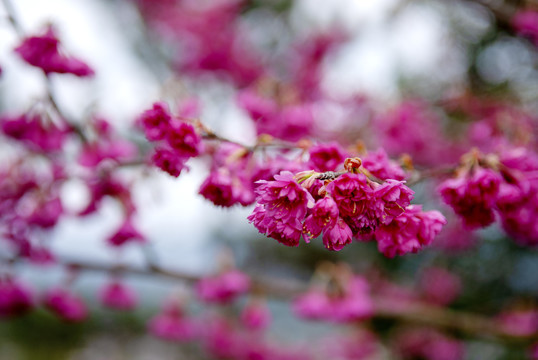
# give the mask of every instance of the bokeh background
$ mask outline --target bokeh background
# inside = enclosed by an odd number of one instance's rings
[[[362,97],[368,105],[352,113],[358,124],[367,122],[373,113],[388,111],[404,99],[418,98],[434,105],[471,94],[514,102],[532,114],[538,110],[538,53],[531,41],[515,36],[509,18],[523,1],[478,1],[338,0],[258,1],[244,1],[240,23],[244,33],[267,61],[282,61],[289,43],[310,33],[338,30],[345,39],[323,59],[322,89],[334,99]],[[390,281],[411,286],[418,283],[422,270],[430,266],[446,267],[461,278],[464,290],[451,307],[488,315],[510,306],[535,306],[538,295],[538,251],[513,244],[496,224],[473,234],[459,233],[447,235],[439,241],[464,243],[456,252],[435,246],[419,254],[386,260],[371,243],[357,243],[338,253],[327,252],[320,243],[291,250],[260,235],[246,220],[251,208],[219,209],[197,194],[207,170],[205,163],[192,161],[189,172],[175,179],[157,171],[141,175],[134,170],[125,176],[134,181],[134,197],[138,207],[137,224],[151,242],[151,251],[158,255],[160,266],[187,273],[208,274],[216,270],[223,253],[233,253],[237,266],[248,273],[290,277],[306,281],[321,261],[346,261],[358,272],[378,268]],[[156,100],[196,97],[200,101],[201,119],[220,134],[239,141],[252,142],[257,134],[247,114],[236,105],[236,87],[211,72],[195,78],[184,76],[175,64],[188,49],[172,34],[152,26],[143,10],[151,1],[117,0],[20,0],[12,1],[17,17],[28,33],[39,33],[49,23],[53,23],[66,49],[89,63],[98,75],[90,82],[68,77],[52,78],[56,99],[65,113],[81,122],[94,112],[109,120],[124,136],[143,143],[143,136],[132,127],[135,119]],[[88,271],[80,275],[74,286],[87,300],[93,310],[90,320],[80,324],[65,324],[41,310],[21,318],[0,321],[0,359],[197,359],[206,357],[193,347],[162,342],[147,335],[145,324],[169,293],[184,288],[183,284],[157,277],[127,276],[126,280],[136,289],[142,304],[132,313],[122,314],[100,309],[95,296],[108,274]],[[106,201],[98,213],[89,218],[64,218],[49,236],[51,246],[59,257],[109,263],[144,265],[144,253],[132,246],[117,254],[103,241],[122,221],[119,205]],[[41,72],[26,65],[12,51],[20,41],[9,24],[5,10],[0,5],[0,112],[22,112],[46,91]],[[275,318],[270,330],[273,337],[283,340],[309,340],[334,331],[330,326],[302,322],[291,317],[287,303],[273,300],[269,304]],[[519,344],[507,345],[479,339],[466,339],[467,359],[524,359],[526,349]],[[37,289],[47,288],[65,278],[64,269],[54,266],[40,267],[17,265],[22,277]],[[78,212],[89,199],[83,184],[72,180],[62,188],[62,200],[69,211]],[[337,103],[319,108],[318,123],[330,123],[349,116],[347,107]],[[434,185],[426,182],[413,188],[429,210],[441,206],[427,195]],[[10,159],[16,149],[0,143],[0,158]],[[457,117],[443,117],[448,130],[459,125]],[[381,332],[390,330],[391,324],[374,324]],[[200,1],[196,6],[212,6],[216,2]]]

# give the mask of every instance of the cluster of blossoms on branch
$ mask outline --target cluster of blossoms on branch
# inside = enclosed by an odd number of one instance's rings
[[[485,155],[476,150],[472,151],[462,158],[462,163],[456,172],[456,177],[444,181],[439,187],[439,191],[445,203],[451,206],[462,219],[465,226],[470,229],[488,226],[499,218],[503,227],[518,243],[529,246],[538,244],[538,226],[535,220],[538,215],[538,179],[536,175],[538,171],[538,154],[523,148],[511,148],[503,151],[499,154],[489,154]]]
[[[323,234],[323,243],[328,250],[340,250],[354,239],[367,240],[373,237],[378,243],[379,250],[387,256],[391,257],[417,251],[430,244],[446,222],[445,218],[437,211],[424,212],[419,205],[410,205],[414,192],[405,185],[404,181],[387,178],[372,180],[366,175],[370,172],[362,168],[362,161],[358,158],[347,158],[344,164],[346,171],[342,173],[318,173],[314,171],[301,172],[294,176],[291,172],[283,172],[275,177],[275,181],[262,181],[256,191],[258,195],[256,207],[249,219],[259,231],[289,246],[297,246],[302,236],[306,242]]]

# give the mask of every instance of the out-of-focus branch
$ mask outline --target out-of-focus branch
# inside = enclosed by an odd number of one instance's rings
[[[65,121],[69,124],[69,125],[75,132],[82,142],[87,142],[86,136],[79,125],[75,122],[68,118],[60,108],[55,98],[53,91],[51,80],[46,73],[44,74],[45,78],[47,95],[47,99],[54,110]],[[10,0],[2,0],[5,9],[10,23],[17,35],[21,39],[25,37],[25,32],[16,14],[16,12]]]
[[[538,340],[538,333],[525,336],[517,336],[507,331],[494,320],[481,315],[441,307],[419,302],[415,302],[402,304],[401,299],[380,297],[374,297],[375,311],[374,317],[390,319],[414,324],[423,325],[457,331],[477,338],[494,339],[509,342],[529,342]],[[113,265],[88,260],[61,258],[56,261],[61,265],[71,269],[110,273],[122,273],[141,276],[158,276],[191,284],[201,279],[200,275],[165,269],[155,264],[150,264],[146,267],[140,267],[128,265]],[[306,291],[309,285],[305,282],[289,278],[285,279],[259,275],[252,277],[252,292],[265,294],[271,297],[283,299],[290,299]],[[11,262],[16,262],[21,260],[12,258]]]

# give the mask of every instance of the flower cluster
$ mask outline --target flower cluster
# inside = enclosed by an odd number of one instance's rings
[[[37,152],[59,152],[62,148],[72,130],[65,124],[58,124],[37,113],[35,114],[23,114],[16,117],[0,116],[0,129],[5,135],[24,144],[28,149]]]
[[[510,234],[522,245],[533,245],[538,244],[538,228],[534,220],[538,214],[538,181],[535,174],[538,169],[538,154],[524,148],[516,148],[502,151],[499,155],[490,154],[485,156],[475,151],[462,158],[463,161],[458,178],[445,180],[440,186],[439,190],[443,199],[462,219],[467,228],[484,227],[494,222],[497,213],[505,230]]]
[[[361,160],[356,158],[346,160],[346,166],[350,171],[342,173],[328,173],[329,178],[325,180],[325,175],[312,171],[302,172],[296,175],[289,172],[283,172],[275,176],[275,181],[260,181],[260,186],[255,190],[258,195],[256,207],[248,219],[261,232],[288,246],[298,246],[301,236],[308,242],[313,238],[323,235],[323,243],[328,250],[339,250],[352,242],[353,237],[363,239],[373,235],[377,239],[380,251],[390,257],[416,251],[431,243],[447,220],[437,211],[423,212],[420,206],[410,206],[414,192],[400,180],[388,179],[381,183],[373,181],[361,172]]]
[[[49,27],[44,35],[27,37],[23,41],[15,50],[28,64],[41,68],[47,75],[51,73],[72,74],[81,77],[88,77],[94,75],[94,71],[84,62],[76,58],[67,56],[61,53],[59,48],[60,43],[52,27]]]
[[[182,170],[186,168],[185,163],[189,158],[198,156],[202,151],[201,137],[192,124],[171,115],[166,104],[162,103],[155,103],[152,108],[144,112],[140,117],[139,122],[143,129],[148,140],[157,143],[152,159],[153,164],[169,174],[175,177],[179,176]]]

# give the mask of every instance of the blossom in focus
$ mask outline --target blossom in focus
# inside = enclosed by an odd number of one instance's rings
[[[402,255],[408,253],[416,253],[425,246],[430,245],[435,237],[441,230],[446,221],[445,217],[439,211],[422,211],[421,205],[409,205],[403,213],[388,224],[380,226],[375,233],[375,238],[378,243],[379,251],[386,256],[391,258],[397,255]]]
[[[51,73],[67,73],[82,77],[94,76],[94,71],[85,63],[77,58],[64,55],[60,51],[60,42],[51,26],[49,26],[45,34],[38,36],[32,36],[25,38],[19,46],[15,50],[25,61],[31,65],[41,68],[47,75]]]
[[[260,181],[260,186],[255,190],[258,195],[257,204],[253,212],[247,219],[261,232],[288,246],[298,246],[303,230],[303,226],[302,222],[306,214],[308,204],[314,202],[312,196],[295,180],[294,176],[291,172],[283,171],[279,175],[275,175],[275,181]]]

